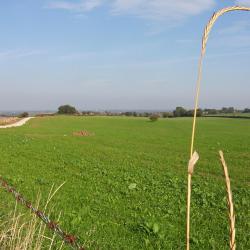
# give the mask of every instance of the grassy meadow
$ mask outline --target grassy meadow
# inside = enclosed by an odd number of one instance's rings
[[[224,117],[235,118],[233,117],[238,118],[246,118],[250,119],[250,113],[240,113],[236,112],[234,113],[225,113],[227,114],[223,113],[219,114],[207,115],[210,117]]]
[[[42,194],[41,206],[45,203],[48,192],[53,184],[57,186],[67,181],[54,198],[50,206],[52,210],[51,217],[56,219],[61,211],[60,225],[68,231],[80,236],[87,249],[122,249],[126,250],[151,249],[185,249],[186,187],[187,161],[188,163],[192,122],[192,118],[167,119],[151,122],[145,118],[105,117],[75,117],[58,116],[33,119],[22,127],[0,130],[0,156],[1,175],[5,178],[30,200],[35,201],[38,193]],[[228,217],[225,186],[222,168],[219,161],[218,150],[223,150],[229,169],[236,213],[236,235],[237,249],[250,249],[250,151],[250,119],[199,118],[195,148],[200,155],[200,159],[194,171],[191,214],[191,249],[228,249],[229,240]],[[15,203],[11,195],[0,189],[0,223],[5,220],[9,211],[13,210]],[[86,130],[94,134],[87,137],[76,136],[72,133],[82,130]],[[18,208],[23,214],[26,210],[19,205]]]

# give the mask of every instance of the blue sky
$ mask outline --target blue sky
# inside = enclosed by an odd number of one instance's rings
[[[204,26],[214,11],[222,7],[237,4],[250,5],[250,0],[234,1],[192,0],[87,0],[8,0],[1,3],[0,14],[1,18],[0,27],[1,32],[0,49],[0,110],[35,110],[56,109],[59,105],[69,103],[80,109],[171,109],[181,105],[191,109],[194,101],[194,91],[201,44],[201,36]],[[239,108],[250,107],[250,13],[246,12],[225,15],[216,25],[210,37],[204,69],[200,107],[210,107],[234,106]]]

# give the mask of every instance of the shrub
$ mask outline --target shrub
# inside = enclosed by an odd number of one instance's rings
[[[153,122],[158,120],[160,116],[157,114],[151,114],[149,117],[149,119]]]
[[[28,112],[24,112],[20,114],[19,117],[20,118],[24,118],[29,117],[29,113]]]
[[[163,112],[162,117],[165,118],[172,118],[173,117],[173,113],[171,112]]]
[[[78,112],[75,107],[68,105],[62,105],[64,106],[60,106],[58,109],[58,114],[77,114]]]
[[[177,117],[181,117],[186,116],[187,111],[182,107],[176,107],[176,108],[173,113],[174,113],[174,116]]]

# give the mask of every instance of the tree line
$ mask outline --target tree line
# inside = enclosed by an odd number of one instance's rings
[[[58,108],[58,114],[69,114],[91,116],[120,116],[141,117],[153,117],[151,116],[158,117],[166,118],[179,117],[191,117],[195,114],[193,109],[186,109],[183,107],[176,107],[175,110],[167,112],[149,112],[129,111],[125,112],[105,111],[79,111],[74,107],[70,105],[63,105]],[[199,117],[209,115],[229,114],[240,113],[250,113],[250,108],[246,108],[242,110],[238,110],[233,107],[224,107],[220,109],[200,109],[200,107],[197,111],[197,116]]]
[[[140,117],[148,117],[152,120],[156,120],[159,118],[164,118],[185,117],[191,117],[195,114],[193,109],[186,109],[180,106],[175,108],[175,110],[171,111],[152,112],[130,111],[121,112],[115,111],[94,111],[90,110],[82,111],[78,111],[74,106],[68,105],[63,105],[59,107],[57,113],[39,113],[35,116],[53,116],[58,114],[67,115],[71,115],[94,116],[117,116]],[[237,117],[238,114],[245,114],[250,113],[250,108],[246,108],[241,110],[236,109],[233,107],[224,107],[220,109],[197,109],[197,117],[206,116],[221,116],[226,115],[230,118],[230,115]],[[17,117],[23,118],[29,116],[29,112],[20,112]],[[0,114],[0,116],[12,116],[15,114]]]

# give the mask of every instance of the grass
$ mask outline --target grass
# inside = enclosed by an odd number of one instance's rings
[[[15,186],[30,200],[36,200],[37,193],[48,194],[52,184],[59,185],[65,181],[65,185],[53,199],[52,218],[56,219],[61,212],[60,225],[68,231],[78,235],[89,249],[183,249],[185,245],[186,185],[187,159],[189,159],[189,147],[192,118],[162,119],[153,123],[144,118],[102,117],[69,117],[59,116],[32,119],[24,127],[0,130],[1,164],[1,174]],[[196,144],[200,158],[197,164],[193,178],[191,217],[191,249],[228,249],[228,230],[226,196],[223,175],[220,165],[218,151],[223,149],[229,170],[236,214],[236,233],[237,249],[250,249],[249,234],[249,216],[250,142],[250,119],[199,118],[198,122]],[[0,222],[6,220],[6,216],[15,204],[11,196],[0,190]],[[73,132],[85,130],[95,135],[88,137],[73,136]],[[46,204],[46,195],[41,200],[41,207]],[[26,211],[19,207],[21,213]]]
[[[217,116],[221,117],[225,116],[223,117],[233,117],[231,118],[236,117],[236,118],[241,117],[245,117],[250,118],[250,113],[240,113],[234,112],[236,113],[228,113],[224,114],[224,113],[219,114],[207,115],[210,117],[217,117]]]
[[[24,214],[18,213],[18,207],[16,203],[15,209],[11,211],[6,217],[6,219],[1,221],[0,228],[0,244],[1,250],[23,250],[32,249],[39,250],[46,249],[50,250],[55,249],[56,245],[56,235],[51,236],[47,236],[48,234],[46,229],[46,225],[39,220],[34,214],[30,214],[28,213]],[[64,243],[62,242],[58,250],[63,248]],[[38,205],[38,203],[35,204]]]

